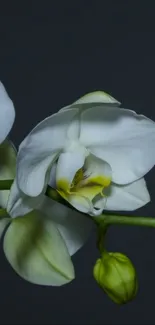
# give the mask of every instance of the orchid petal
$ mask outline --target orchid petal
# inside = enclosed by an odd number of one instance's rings
[[[56,177],[57,189],[60,190],[64,190],[62,191],[67,192],[69,191],[76,172],[81,169],[84,164],[85,158],[87,153],[85,149],[78,147],[80,148],[75,148],[75,151],[71,152],[65,152],[60,154],[57,164],[56,173]]]
[[[105,195],[107,196],[106,205],[105,203],[101,197],[94,203],[94,206],[97,210],[99,212],[98,215],[101,214],[104,209],[106,210],[117,211],[133,211],[145,205],[149,202],[150,202],[150,197],[144,178],[140,179],[127,185],[119,185],[112,183],[110,187],[105,190]],[[93,214],[96,215],[98,214]]]
[[[122,185],[118,185],[113,183],[109,189],[108,188],[107,189],[107,199],[105,207],[106,210],[114,210],[133,211],[145,205],[149,202],[150,202],[150,197],[146,184],[144,177],[134,182],[124,186]]]
[[[0,81],[0,143],[2,143],[5,139],[10,131],[13,125],[15,117],[15,111],[14,106],[12,101],[9,97],[2,83]]]
[[[8,261],[16,272],[24,279],[32,283],[43,285],[48,285],[59,286],[70,282],[74,277],[74,268],[72,263],[66,246],[58,230],[53,222],[37,211],[33,211],[25,217],[13,219],[4,237],[4,252]]]
[[[24,194],[19,188],[17,183],[17,179],[15,178],[10,190],[9,197],[7,205],[7,211],[9,215],[13,218],[20,217],[18,216],[23,216],[35,209],[37,209],[42,203],[44,199],[44,195],[42,194],[36,197],[31,197]]]
[[[82,247],[88,238],[91,232],[93,224],[92,220],[86,216],[78,212],[59,203],[54,201],[47,197],[45,197],[43,203],[40,208],[46,215],[48,215],[51,220],[55,222],[57,227],[61,234],[65,242],[70,255],[72,256],[74,254]]]
[[[77,107],[83,110],[91,107],[95,107],[97,105],[102,105],[103,110],[105,106],[111,107],[118,107],[120,104],[121,103],[105,92],[101,91],[93,91],[95,92],[88,93],[83,96],[74,102],[70,105],[64,107],[59,110],[59,112],[70,109],[73,109]]]
[[[142,115],[137,115],[135,112],[118,108],[104,109],[103,111],[99,106],[95,110],[91,109],[86,110],[81,113],[81,131],[79,141],[93,154],[109,163],[112,169],[112,177],[114,182],[118,184],[128,184],[142,177],[154,166],[155,162],[155,123],[149,119]]]
[[[65,145],[67,136],[67,131],[70,124],[76,113],[76,111],[67,111],[59,114],[55,114],[47,118],[37,125],[30,133],[20,145],[17,160],[17,181],[20,188],[24,193],[30,196],[36,196],[40,194],[44,191],[45,186],[48,183],[49,169],[57,158],[62,149]]]
[[[73,103],[73,105],[76,104],[87,104],[91,103],[96,104],[94,103],[111,104],[115,104],[116,106],[120,105],[120,102],[119,102],[114,98],[105,92],[101,91],[96,91],[86,94]]]

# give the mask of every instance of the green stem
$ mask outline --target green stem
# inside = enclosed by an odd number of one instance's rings
[[[0,208],[0,218],[8,215],[6,211],[6,209],[4,209]]]
[[[125,225],[140,226],[155,227],[155,218],[149,217],[126,216],[121,216],[113,214],[108,213],[107,215],[105,211],[105,213],[101,215],[96,217],[92,217],[96,224],[100,225],[102,228],[113,224],[114,225]],[[75,210],[68,202],[63,199],[57,191],[49,186],[47,186],[47,189],[45,195],[46,195],[50,198],[74,210]],[[13,182],[12,178],[11,180],[1,180],[0,183],[0,190],[9,190]],[[89,216],[85,214],[88,218]],[[1,211],[3,210],[2,208]]]
[[[13,182],[13,180],[0,180],[0,190],[9,190],[10,189]]]
[[[100,224],[97,230],[97,235],[98,233],[97,240],[97,247],[99,250],[101,254],[106,251],[105,246],[105,239],[108,226],[104,226],[104,227],[101,225]]]
[[[147,217],[127,216],[121,216],[113,214],[106,214],[106,213],[96,217],[92,217],[96,224],[100,225],[103,229],[103,227],[106,229],[108,225],[125,225],[140,226],[155,227],[155,218]],[[63,199],[57,191],[49,186],[48,186],[45,194],[52,199],[57,201],[62,204],[69,207],[74,210],[77,210],[68,203],[68,202]],[[103,232],[103,230],[102,229],[102,234]],[[87,215],[86,215],[86,216],[90,217]]]
[[[103,214],[97,217],[93,217],[94,221],[98,224],[103,227],[113,224],[114,225],[123,225],[140,226],[155,227],[155,218],[150,217],[130,216],[125,216],[109,215]]]

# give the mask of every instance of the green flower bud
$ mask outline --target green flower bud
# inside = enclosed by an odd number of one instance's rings
[[[128,257],[123,254],[119,253],[115,253],[109,252],[111,253],[104,252],[101,258],[96,261],[93,272],[94,277],[98,284],[113,301],[118,304],[124,304],[131,300],[135,297],[138,288],[137,277],[136,271],[132,263]]]

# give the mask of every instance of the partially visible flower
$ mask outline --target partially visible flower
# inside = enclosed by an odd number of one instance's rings
[[[19,195],[18,191],[25,194],[24,204],[30,212],[25,196],[35,198],[36,205],[40,197],[45,191],[48,183],[55,188],[70,204],[80,211],[92,215],[100,215],[103,209],[110,210],[134,210],[144,205],[150,201],[150,197],[143,176],[154,166],[155,160],[155,123],[148,118],[142,115],[138,115],[133,111],[121,108],[118,101],[103,92],[98,91],[84,96],[71,105],[64,108],[57,113],[47,118],[35,127],[20,145],[17,160],[17,174],[16,179],[18,192],[12,191],[10,195],[8,211],[11,212],[12,217],[20,215],[22,210],[22,201],[16,200]]]
[[[75,278],[74,269],[68,250],[60,233],[55,224],[42,213],[34,210],[28,214],[23,218],[16,218],[12,220],[5,234],[3,247],[6,258],[17,273],[19,275],[26,280],[32,283],[43,285],[50,285],[57,286],[64,285]]]
[[[8,228],[4,236],[4,252],[8,261],[17,273],[26,280],[27,280],[33,283],[44,285],[62,285],[69,282],[74,279],[74,268],[70,256],[79,248],[85,228],[79,229],[80,216],[71,217],[68,213],[67,208],[62,211],[58,205],[57,208],[61,211],[54,212],[59,214],[58,221],[61,215],[61,220],[58,227],[55,222],[48,217],[48,198],[45,204],[47,209],[47,214],[33,209],[36,205],[33,198],[33,204],[27,209],[32,211],[29,214],[24,210],[25,217],[12,219],[5,212],[5,210],[0,210],[4,214],[0,213],[0,238],[8,225]],[[0,82],[0,180],[14,179],[16,171],[16,150],[12,143],[6,138],[14,122],[15,112],[13,104],[6,92],[3,85]],[[9,191],[5,190],[0,190],[0,208],[5,209],[7,206]],[[75,227],[80,230],[75,243],[71,245],[73,230],[71,234],[70,227]],[[69,222],[69,227],[65,230],[64,224]],[[23,199],[21,195],[21,201],[24,206]],[[43,201],[42,203],[42,210],[44,210]],[[16,180],[13,186],[15,188]]]
[[[9,97],[2,83],[0,81],[0,143],[1,143],[5,140],[11,129],[14,122],[15,116],[15,111],[13,103]]]
[[[0,180],[11,179],[15,177],[16,152],[16,151],[12,143],[7,139],[6,138],[8,135],[13,125],[15,117],[15,111],[14,106],[12,101],[9,97],[2,83],[0,81]],[[5,208],[7,203],[9,192],[10,191],[0,191],[0,207]]]
[[[27,206],[24,212],[24,217],[19,217],[12,219],[6,214],[6,216],[0,216],[0,239],[7,225],[9,225],[4,236],[4,242],[3,246],[5,255],[8,261],[16,272],[16,273],[29,282],[41,285],[61,286],[68,283],[73,280],[75,276],[74,267],[70,256],[71,256],[81,247],[88,236],[92,225],[91,221],[86,219],[84,221],[80,213],[75,211],[73,214],[72,210],[66,207],[62,208],[60,204],[56,204],[42,195],[40,209],[35,211],[35,202],[34,197],[30,199],[28,208],[32,210],[30,213],[27,213]],[[0,151],[6,159],[7,164],[4,164],[1,170],[1,177],[7,179],[15,176],[14,171],[16,163],[15,152],[12,146],[12,153],[10,144],[6,151],[5,151],[7,143],[4,143]],[[9,191],[0,191],[0,202],[2,207],[6,209]],[[23,200],[22,205],[24,207],[23,195],[19,200]],[[83,220],[83,226],[81,229],[81,223]],[[13,188],[16,186],[14,181]],[[8,155],[8,154],[10,154],[10,160]]]
[[[59,203],[54,201],[42,194],[37,197],[29,197],[22,193],[18,188],[17,183],[15,179],[10,191],[10,195],[14,200],[13,204],[14,208],[11,211],[10,198],[7,205],[7,211],[12,218],[12,224],[16,219],[23,219],[23,223],[30,211],[34,213],[42,216],[42,222],[43,228],[49,229],[47,225],[51,224],[49,231],[56,229],[57,233],[59,233],[59,237],[56,241],[52,237],[51,255],[52,253],[56,262],[59,246],[59,241],[61,238],[60,245],[66,247],[69,256],[73,255],[83,246],[85,242],[88,238],[92,229],[93,221],[88,218],[84,216],[79,212],[71,209]],[[14,255],[18,255],[18,251],[12,241],[12,248],[8,246],[7,254],[7,258],[10,262],[13,267],[22,277],[27,277],[23,275],[25,270],[23,268],[23,273],[19,273],[19,270],[16,264],[8,254],[12,254],[9,248],[14,249]],[[31,283],[33,275],[33,281],[37,281],[37,277],[35,278],[35,270],[33,270],[32,275],[30,274],[28,279]],[[54,278],[51,279],[47,285],[58,285]],[[14,215],[14,209],[18,212],[18,217]],[[44,281],[44,273],[41,269],[42,275],[42,281]],[[31,242],[31,237],[29,233],[27,241],[30,240]],[[16,227],[17,234],[21,230]],[[23,239],[27,235],[27,231],[23,235]],[[59,255],[64,254],[60,250]],[[31,220],[33,226],[33,218],[29,219]],[[10,241],[7,241],[8,245],[9,245]],[[64,283],[66,283],[66,279],[64,279]],[[53,236],[52,231],[50,236]],[[20,239],[19,241],[19,247],[20,245]]]
[[[92,226],[92,222],[79,213],[68,208],[47,198],[43,194],[39,198],[39,203],[33,198],[25,198],[24,194],[20,193],[19,197],[14,196],[18,203],[21,202],[22,210],[18,210],[24,217],[11,218],[7,215],[3,217],[0,217],[0,238],[7,225],[10,224],[4,236],[4,242],[3,246],[5,255],[11,265],[18,275],[30,282],[41,285],[61,286],[73,280],[75,276],[74,268],[71,257],[83,244],[88,237]],[[7,154],[10,152],[10,160],[8,156],[7,157],[6,163],[3,168],[2,178],[14,177],[13,170],[15,167],[15,151],[7,150]],[[9,191],[0,191],[0,201],[3,207],[6,208]],[[16,181],[15,179],[10,193],[17,193]],[[5,146],[0,149],[0,150],[4,149],[3,155],[5,152]],[[32,212],[27,213],[28,209]],[[38,209],[34,208],[38,205]]]
[[[138,285],[137,276],[135,269],[132,263],[128,257],[123,254],[119,253],[107,253],[103,253],[102,258],[98,259],[94,267],[93,273],[96,280],[99,285],[105,292],[115,303],[119,304],[123,304],[128,302],[134,298],[137,292]]]

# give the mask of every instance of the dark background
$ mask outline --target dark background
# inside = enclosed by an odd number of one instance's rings
[[[124,1],[66,1],[13,1],[0,2],[0,77],[15,104],[17,115],[16,122],[11,133],[12,139],[17,146],[36,123],[65,105],[70,103],[85,93],[96,90],[105,90],[122,102],[123,106],[137,111],[155,120],[155,1]],[[120,307],[112,303],[97,286],[92,276],[92,267],[98,255],[95,245],[95,232],[84,247],[73,258],[76,270],[76,280],[68,285],[59,288],[35,286],[26,282],[16,275],[5,259],[1,244],[0,255],[0,324],[96,324],[155,324],[155,229],[127,227],[111,227],[108,239],[108,246],[110,250],[124,252],[130,257],[136,266],[139,277],[140,288],[137,298],[131,303]],[[155,216],[155,169],[147,175],[148,185],[153,201],[145,207],[134,212],[138,215]]]

